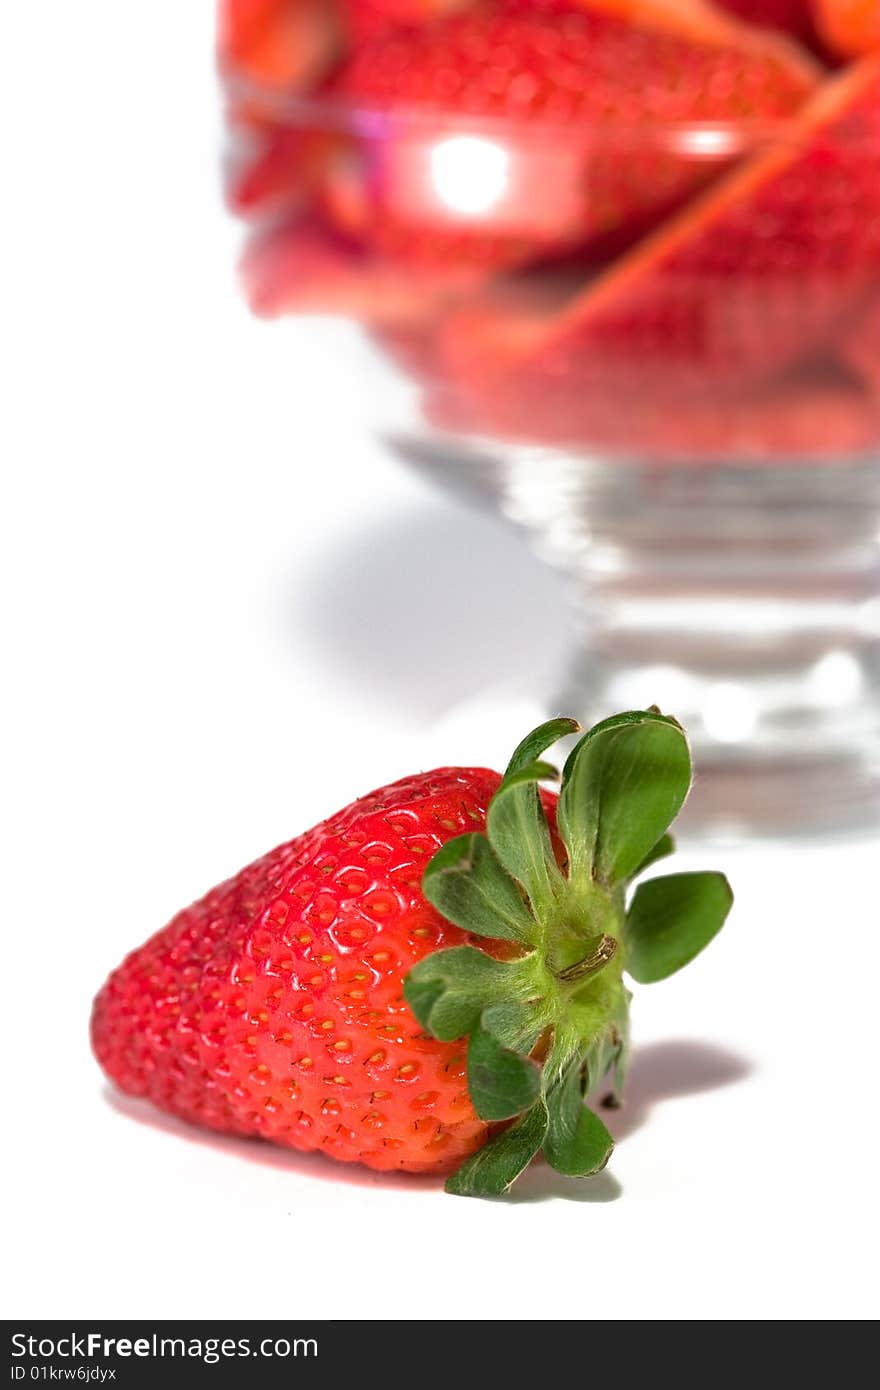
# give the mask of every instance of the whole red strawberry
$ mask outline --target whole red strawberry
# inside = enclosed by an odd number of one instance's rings
[[[621,975],[657,980],[688,962],[720,928],[731,902],[726,883],[719,875],[684,875],[644,884],[625,911],[625,883],[672,847],[665,830],[684,800],[691,779],[687,744],[677,723],[649,711],[620,716],[586,733],[569,759],[558,802],[537,790],[556,771],[540,759],[545,747],[578,727],[570,720],[551,721],[521,743],[504,778],[483,769],[446,769],[414,776],[373,793],[266,856],[174,918],[112,974],[95,1001],[91,1036],[98,1061],[118,1087],[191,1122],[379,1168],[455,1174],[447,1186],[462,1194],[503,1192],[539,1149],[563,1172],[587,1175],[605,1164],[612,1141],[584,1101],[612,1067],[620,1086],[625,1072],[629,997]]]
[[[451,837],[485,823],[486,809],[500,779],[489,771],[460,769],[412,777],[375,792],[263,858],[177,916],[113,974],[94,1005],[93,1040],[97,1058],[120,1087],[190,1120],[229,1132],[256,1134],[302,1149],[316,1149],[377,1168],[448,1170],[481,1143],[486,1134],[468,1099],[462,1049],[425,1038],[402,998],[402,978],[428,952],[465,941],[463,932],[441,919],[421,892],[421,874],[434,852]]]

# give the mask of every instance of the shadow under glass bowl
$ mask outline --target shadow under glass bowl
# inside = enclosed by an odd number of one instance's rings
[[[282,99],[239,82],[230,83],[230,198],[248,228],[241,273],[250,304],[262,315],[332,315],[359,326],[359,342],[341,328],[339,386],[342,408],[362,406],[397,454],[442,484],[486,499],[534,536],[544,558],[572,573],[579,602],[579,640],[565,689],[547,691],[547,705],[592,720],[619,708],[661,704],[690,729],[699,773],[692,814],[701,825],[737,832],[784,833],[876,824],[880,793],[880,60],[869,59],[828,80],[795,118],[772,122],[567,125],[487,120],[423,109],[384,111],[332,102]]]

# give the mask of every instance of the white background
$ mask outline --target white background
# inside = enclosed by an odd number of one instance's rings
[[[212,883],[373,785],[436,761],[494,760],[517,727],[496,729],[482,748],[460,711],[490,683],[518,682],[535,657],[559,658],[565,631],[560,587],[500,524],[443,498],[380,454],[352,423],[346,377],[320,331],[250,321],[232,277],[236,234],[220,208],[210,0],[55,2],[5,7],[0,25],[0,91],[4,132],[3,367],[4,846],[3,1052],[6,1315],[18,1317],[123,1317],[860,1318],[876,1313],[877,1155],[878,841],[722,854],[739,893],[735,918],[710,953],[680,978],[636,998],[633,1091],[610,1172],[578,1189],[537,1170],[509,1203],[462,1202],[420,1179],[384,1180],[321,1160],[201,1135],[112,1096],[87,1051],[90,997],[121,956]]]

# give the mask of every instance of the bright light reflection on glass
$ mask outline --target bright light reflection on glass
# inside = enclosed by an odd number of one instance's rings
[[[478,217],[490,213],[504,198],[508,190],[510,175],[510,156],[508,151],[492,140],[471,136],[456,136],[442,140],[430,151],[430,172],[432,184],[439,200],[450,210],[461,215]]]
[[[747,687],[731,682],[719,682],[710,689],[705,699],[703,714],[706,731],[713,740],[725,744],[735,744],[745,742],[755,730],[757,723],[757,712],[753,698]]]
[[[682,131],[676,138],[676,146],[680,154],[697,158],[715,159],[739,153],[742,143],[742,136],[737,131],[720,127],[705,127]]]
[[[829,652],[818,661],[810,674],[808,684],[813,700],[821,706],[844,706],[860,697],[863,690],[863,678],[860,666],[852,654],[842,650]]]

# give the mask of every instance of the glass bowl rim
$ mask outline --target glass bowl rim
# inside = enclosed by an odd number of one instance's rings
[[[294,94],[227,73],[223,78],[225,98],[234,123],[237,107],[274,125],[348,135],[368,142],[428,127],[435,136],[439,126],[451,133],[516,138],[518,142],[558,141],[581,144],[585,151],[613,144],[636,143],[654,148],[669,147],[680,153],[697,153],[701,139],[707,143],[703,153],[734,155],[751,147],[786,142],[837,148],[858,144],[880,156],[880,139],[869,133],[855,116],[848,124],[845,117],[830,129],[816,129],[804,124],[798,111],[789,116],[768,119],[680,120],[653,118],[641,121],[609,119],[583,120],[535,116],[520,119],[454,110],[433,105],[397,104],[392,108],[359,104],[326,95]]]

